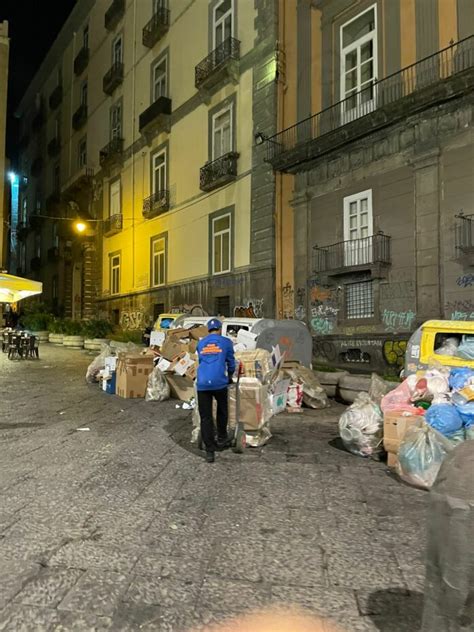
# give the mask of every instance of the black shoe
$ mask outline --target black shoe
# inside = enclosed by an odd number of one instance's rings
[[[215,461],[215,454],[216,453],[207,451],[206,454],[206,462],[209,463],[214,463]]]
[[[230,447],[232,441],[232,437],[228,435],[226,437],[217,439],[217,448],[220,452],[221,451],[229,447]]]

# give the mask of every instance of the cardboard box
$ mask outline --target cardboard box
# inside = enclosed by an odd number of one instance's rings
[[[264,385],[256,378],[251,378],[245,377],[240,379],[240,420],[243,424],[245,430],[253,431],[258,430],[266,423],[268,422],[272,415],[268,390],[268,387]],[[236,388],[229,388],[229,423],[230,427],[235,426],[236,420]]]
[[[195,363],[189,354],[190,353],[185,353],[174,366],[174,372],[179,375],[184,376],[186,373]]]
[[[177,329],[172,329],[168,330],[167,337],[168,338],[172,337],[178,340],[181,339],[189,339],[190,335],[190,330],[185,328],[175,328]]]
[[[186,376],[181,376],[171,373],[167,373],[165,376],[167,381],[170,386],[171,396],[178,399],[182,401],[189,401],[194,395],[194,384],[193,380]]]
[[[270,378],[273,371],[273,366],[271,360],[271,355],[269,351],[261,349],[243,351],[235,354],[236,359],[242,363],[245,377],[250,378],[256,378],[262,382],[263,382]]]
[[[196,341],[198,341],[202,338],[206,337],[209,333],[207,327],[208,326],[198,326],[200,327],[195,327],[189,330],[190,338]]]
[[[161,347],[164,341],[166,336],[165,332],[159,331],[155,331],[155,330],[151,332],[150,337],[150,346],[156,346]]]
[[[116,394],[123,398],[141,398],[145,396],[148,378],[154,367],[153,357],[141,354],[127,353],[121,353],[119,357],[117,365],[116,378]]]
[[[191,354],[195,354],[197,350],[198,340],[191,339],[187,346],[188,348],[188,352]]]
[[[397,469],[399,464],[399,462],[398,455],[393,453],[389,452],[387,456],[387,463],[388,467],[395,469]]]
[[[168,371],[172,363],[164,358],[161,358],[157,364],[157,366],[160,370],[160,371],[164,372]]]
[[[403,415],[398,412],[388,412],[384,414],[384,448],[389,453],[398,454],[399,447],[407,431],[414,423],[420,419],[420,415]]]
[[[161,356],[170,361],[172,361],[183,352],[183,347],[179,340],[180,339],[175,339],[171,336],[167,336],[161,348]]]
[[[285,411],[286,409],[288,397],[288,388],[290,384],[291,380],[287,379],[281,379],[272,384],[270,398],[271,406],[273,415],[275,415]]]
[[[115,356],[109,356],[105,358],[105,369],[108,369],[110,373],[111,372],[116,370],[116,367],[118,358]]]

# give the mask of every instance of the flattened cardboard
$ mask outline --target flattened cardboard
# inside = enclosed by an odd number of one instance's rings
[[[411,426],[420,418],[419,415],[402,415],[396,412],[389,412],[384,414],[384,448],[389,453],[398,454],[399,447],[404,438],[406,433]]]
[[[168,336],[163,344],[161,348],[161,356],[170,361],[172,361],[183,352],[183,345],[179,341],[179,339],[175,340],[172,336]]]
[[[207,327],[205,326],[201,326],[190,329],[189,332],[190,336],[193,340],[198,341],[202,338],[206,337],[209,333]]]
[[[153,371],[153,356],[137,354],[122,353],[119,356],[116,373],[116,394],[123,398],[144,398],[149,374]]]
[[[171,396],[182,401],[189,401],[194,395],[194,383],[189,377],[185,376],[181,376],[171,373],[167,373],[165,376],[168,383],[170,387]]]

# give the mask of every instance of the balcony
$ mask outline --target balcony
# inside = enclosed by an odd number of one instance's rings
[[[72,119],[72,126],[74,130],[78,131],[84,126],[87,121],[88,113],[88,109],[86,104],[81,104],[78,108],[74,113]]]
[[[142,41],[143,45],[149,48],[153,48],[156,43],[165,35],[169,28],[169,21],[170,11],[164,7],[160,7],[143,29],[142,36]]]
[[[171,99],[161,96],[157,100],[139,115],[139,133],[152,135],[162,129],[169,129],[170,119],[172,108],[172,104]]]
[[[210,91],[219,84],[225,82],[229,79],[236,81],[238,77],[240,53],[240,41],[233,38],[228,38],[195,67],[195,87],[199,90]]]
[[[466,215],[462,213],[456,216],[457,222],[455,226],[455,239],[457,259],[465,261],[469,265],[474,265],[474,214]]]
[[[29,232],[29,226],[27,222],[20,222],[17,224],[16,233],[18,242],[19,241],[25,241]]]
[[[113,0],[113,1],[107,10],[104,17],[104,25],[106,29],[110,31],[115,29],[115,28],[123,17],[125,12],[125,0]]]
[[[42,105],[37,111],[37,112],[32,121],[32,129],[34,133],[39,132],[43,125],[45,120],[44,111]]]
[[[390,243],[391,237],[382,233],[378,233],[369,237],[341,242],[325,247],[313,246],[313,271],[317,274],[325,273],[329,276],[336,276],[356,271],[372,270],[376,273],[383,267],[391,263]]]
[[[52,92],[49,98],[49,105],[51,109],[51,110],[55,110],[61,104],[62,100],[63,92],[62,85],[57,85],[55,89]]]
[[[54,215],[58,210],[61,201],[61,197],[59,191],[54,191],[46,198],[45,205],[47,214]]]
[[[409,115],[420,112],[445,100],[471,91],[474,78],[474,36],[470,36],[402,70],[372,84],[367,88],[304,120],[266,139],[267,160],[276,171],[295,173],[311,168],[311,163],[326,154],[364,136],[403,120]]]
[[[150,219],[158,216],[168,211],[169,209],[169,190],[163,190],[154,193],[143,201],[143,215],[145,219]]]
[[[121,164],[122,160],[123,144],[123,138],[114,138],[100,151],[99,156],[100,166],[105,169],[115,164]]]
[[[47,254],[47,259],[49,263],[54,263],[58,261],[59,261],[59,248],[57,247],[52,247],[48,249]]]
[[[42,157],[38,156],[33,162],[31,166],[31,175],[35,177],[37,177],[41,174],[43,167],[43,161]]]
[[[88,66],[89,58],[89,47],[82,47],[76,56],[74,60],[74,72],[76,76],[81,75]]]
[[[30,261],[30,270],[34,272],[36,272],[40,270],[41,266],[41,258],[39,257],[33,257]]]
[[[115,90],[123,81],[124,71],[124,66],[122,62],[115,62],[106,74],[103,79],[103,91],[110,96]]]
[[[60,152],[61,147],[60,140],[58,137],[54,137],[56,138],[51,139],[47,147],[48,155],[51,157],[56,157]]]
[[[115,214],[104,220],[104,236],[109,237],[114,235],[118,233],[122,230],[123,222],[123,218],[122,214]]]
[[[73,198],[83,191],[85,192],[89,192],[93,183],[94,169],[90,167],[84,166],[73,175],[62,187],[61,192],[65,199]]]
[[[237,161],[239,154],[235,152],[230,152],[211,162],[206,163],[200,170],[200,190],[208,192],[220,187],[236,179],[237,173]]]

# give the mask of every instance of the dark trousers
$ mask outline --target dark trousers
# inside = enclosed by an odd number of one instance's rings
[[[217,432],[218,438],[224,440],[227,436],[228,412],[228,397],[227,388],[218,390],[198,391],[198,404],[201,423],[201,433],[202,439],[207,451],[213,452],[216,448],[215,431],[213,416],[213,398],[217,403]]]

